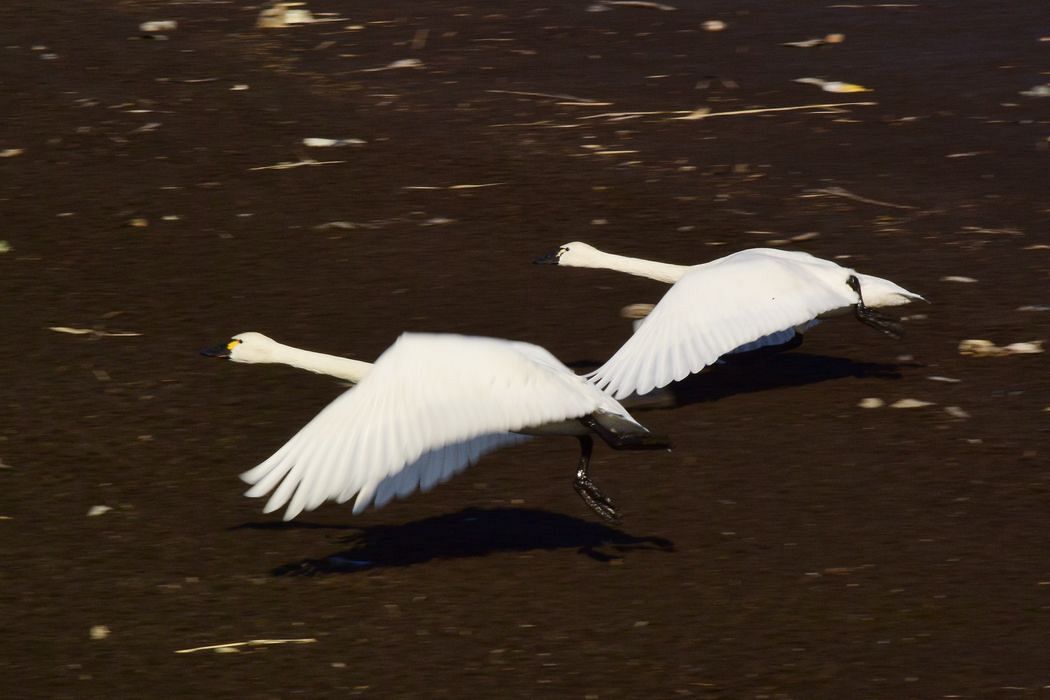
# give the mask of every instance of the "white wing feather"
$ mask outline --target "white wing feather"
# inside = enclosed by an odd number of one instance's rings
[[[619,399],[634,393],[645,393],[699,371],[727,353],[766,336],[788,330],[828,311],[857,303],[856,295],[844,282],[853,271],[806,254],[753,249],[690,269],[665,295],[638,330],[605,364],[589,376],[592,382]]]
[[[435,334],[404,334],[380,356],[370,372],[358,385],[333,401],[271,457],[241,477],[253,486],[246,495],[260,496],[273,491],[265,509],[268,513],[287,504],[285,520],[330,500],[344,502],[357,495],[354,511],[359,513],[374,499],[378,507],[417,488],[428,489],[470,465],[487,452],[527,439],[513,431],[578,418],[602,408],[630,418],[619,404],[575,374],[544,349],[533,345],[497,339]]]

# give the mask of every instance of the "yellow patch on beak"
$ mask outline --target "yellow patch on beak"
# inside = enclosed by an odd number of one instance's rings
[[[232,340],[227,344],[226,348],[231,351],[238,345],[243,341],[240,340]]]

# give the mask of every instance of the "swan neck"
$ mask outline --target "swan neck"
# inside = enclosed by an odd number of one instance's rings
[[[274,355],[274,361],[318,374],[326,375],[354,383],[361,381],[371,368],[373,364],[347,358],[295,348],[280,344]]]
[[[608,269],[651,279],[670,284],[677,282],[685,273],[688,267],[601,252],[599,251],[595,261],[595,267]]]

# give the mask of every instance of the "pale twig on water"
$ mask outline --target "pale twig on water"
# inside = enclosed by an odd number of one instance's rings
[[[834,187],[822,188],[807,190],[810,194],[821,194],[842,197],[865,203],[893,208],[913,210],[918,208],[914,206],[897,204],[863,197],[852,193],[840,187]]]
[[[574,124],[561,124],[553,123],[549,120],[540,120],[540,121],[521,123],[502,123],[489,125],[490,128],[519,127],[529,127],[533,126],[545,128],[578,128],[584,125]]]
[[[389,70],[406,69],[420,69],[424,68],[423,62],[418,59],[412,58],[395,60],[386,66],[374,68],[361,69],[357,72],[376,72]]]
[[[676,120],[698,120],[712,117],[745,115],[772,112],[797,111],[797,110],[859,106],[873,106],[879,103],[871,101],[860,102],[808,104],[783,107],[759,108],[721,112],[712,112],[707,108],[692,110],[652,111],[610,112],[578,117],[577,120],[585,120],[603,118],[613,120],[646,116],[667,115],[683,115],[670,118]]]
[[[581,103],[593,104],[598,102],[596,100],[564,94],[556,94],[536,92],[490,89],[484,92],[495,94],[503,94],[545,98],[561,100],[569,100]],[[606,103],[598,103],[601,104],[608,104]]]
[[[685,110],[679,110],[677,111],[644,111],[622,112],[612,112],[580,117],[578,119],[582,120],[602,118],[612,118],[635,117],[655,115],[680,114],[688,114],[692,112]]]
[[[660,3],[650,2],[643,0],[603,0],[602,4],[606,5],[636,7],[661,10],[662,11],[676,11],[676,7]]]
[[[48,329],[56,332],[77,335],[91,335],[95,337],[137,337],[143,334],[135,332],[111,332],[85,328],[79,328],[56,326]]]
[[[274,170],[282,170],[295,168],[305,166],[321,166],[325,165],[347,163],[343,160],[323,161],[319,161],[312,159],[302,159],[297,161],[280,162],[276,164],[267,166],[261,166],[249,168],[249,171]]]
[[[812,104],[782,107],[762,108],[721,112],[711,112],[706,108],[700,108],[683,116],[671,118],[677,120],[698,120],[712,117],[744,115],[774,112],[794,111],[807,109],[832,108],[855,106],[875,106],[877,102],[864,101],[866,102],[832,103]]]
[[[502,182],[492,182],[494,183],[464,184],[458,184],[446,186],[406,186],[402,189],[411,190],[439,190],[446,189],[451,190],[474,189],[498,186],[506,184]]]
[[[213,645],[184,649],[177,650],[173,653],[182,654],[193,653],[201,651],[227,649],[232,649],[247,646],[263,646],[285,644],[303,644],[316,642],[317,638],[300,638],[296,639],[259,639],[223,644]]]

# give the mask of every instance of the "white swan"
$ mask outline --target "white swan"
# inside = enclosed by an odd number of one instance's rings
[[[699,371],[726,354],[789,342],[817,319],[853,308],[857,319],[889,335],[900,337],[901,325],[869,308],[904,304],[922,297],[882,278],[866,275],[805,253],[770,249],[748,249],[704,264],[681,266],[604,253],[585,243],[571,242],[535,262],[568,266],[610,269],[673,284],[634,334],[590,379],[619,399],[635,392],[643,394]]]
[[[426,491],[477,461],[484,453],[523,441],[530,435],[562,435],[578,437],[582,451],[573,486],[586,503],[602,516],[613,521],[618,517],[612,502],[600,492],[587,475],[594,433],[615,449],[669,449],[669,443],[637,423],[620,404],[571,371],[544,348],[523,342],[445,334],[405,333],[372,364],[293,348],[251,331],[201,353],[245,363],[283,363],[358,384],[334,400],[271,457],[241,477],[253,486],[246,495],[256,497],[272,492],[265,513],[286,506],[285,521],[330,499],[342,503],[357,495],[353,511],[358,514],[374,500],[376,508],[420,489]]]

